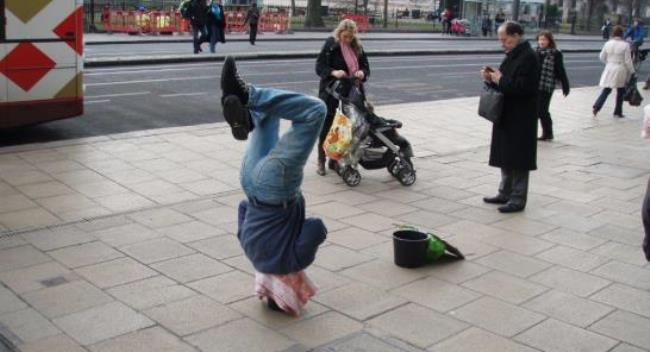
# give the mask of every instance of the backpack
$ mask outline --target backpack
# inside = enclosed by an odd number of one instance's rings
[[[179,6],[179,10],[182,17],[186,19],[190,19],[191,17],[191,0],[182,0]]]

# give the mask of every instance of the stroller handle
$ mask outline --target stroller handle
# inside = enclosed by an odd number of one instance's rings
[[[354,76],[350,77],[351,76],[345,76],[337,79],[328,84],[325,90],[328,94],[341,101],[348,102],[349,100],[347,96],[346,97],[342,96],[340,90],[342,86],[346,87],[350,87],[361,81],[360,79]]]

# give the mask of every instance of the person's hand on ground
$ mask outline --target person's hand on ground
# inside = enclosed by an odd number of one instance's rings
[[[342,78],[346,76],[346,72],[342,70],[333,70],[331,74],[332,76],[338,79]]]

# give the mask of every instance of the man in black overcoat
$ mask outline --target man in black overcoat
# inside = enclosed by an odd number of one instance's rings
[[[493,86],[504,95],[504,107],[500,122],[493,125],[489,165],[501,168],[501,180],[497,196],[484,198],[485,203],[502,204],[498,211],[505,213],[517,212],[525,209],[528,191],[529,171],[536,170],[537,136],[537,103],[540,69],[537,55],[528,42],[523,39],[523,28],[518,23],[509,21],[500,26],[497,33],[499,40],[506,52],[506,56],[499,69],[484,67],[481,71],[482,78]]]

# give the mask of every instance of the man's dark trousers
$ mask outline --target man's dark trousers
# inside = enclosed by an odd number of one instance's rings
[[[509,203],[519,206],[525,207],[527,199],[529,176],[529,170],[512,170],[501,168],[501,181],[499,187],[499,196],[504,198],[509,199]]]
[[[193,35],[194,51],[195,54],[201,52],[201,45],[203,42],[207,42],[209,37],[207,31],[207,27],[203,24],[192,22]]]
[[[250,24],[250,28],[249,39],[251,44],[255,44],[257,35],[258,28],[258,24],[256,23],[252,23]]]

